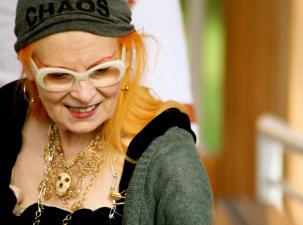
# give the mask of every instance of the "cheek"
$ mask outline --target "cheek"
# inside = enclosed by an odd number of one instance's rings
[[[100,92],[105,98],[106,99],[104,103],[105,110],[111,113],[113,113],[113,112],[115,109],[118,97],[120,90],[120,86],[118,85],[115,86],[106,88],[102,88],[102,90],[99,90]]]
[[[109,100],[116,99],[119,94],[120,90],[120,84],[117,84],[117,85],[110,87],[103,88],[99,88],[97,89],[100,94],[104,97],[105,97],[106,100]]]
[[[60,93],[52,93],[46,92],[40,89],[38,89],[38,91],[39,97],[46,111],[49,113],[52,111],[54,111],[56,108],[53,106],[59,105],[61,102],[64,96]]]
[[[107,98],[112,98],[118,95],[120,91],[120,84],[110,87],[102,88],[100,88],[98,90],[101,94]]]

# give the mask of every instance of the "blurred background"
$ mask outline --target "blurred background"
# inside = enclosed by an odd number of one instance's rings
[[[303,224],[303,126],[303,13],[303,0],[181,0],[185,30],[191,67],[192,87],[195,105],[198,116],[202,152],[201,157],[209,174],[216,202],[214,217],[214,224],[252,224],[256,225],[279,224]]]
[[[161,46],[151,58],[156,58],[159,64],[156,70],[148,70],[155,75],[150,84],[162,99],[176,99],[187,105],[191,112],[191,121],[198,137],[197,150],[208,172],[215,200],[213,225],[303,225],[303,67],[303,0],[161,0],[128,0],[133,10],[135,23],[144,30],[153,34]],[[13,33],[15,1],[0,1],[0,24],[2,31],[0,35],[0,57],[1,61],[0,78],[0,86],[19,77],[20,70],[12,47],[15,39]]]

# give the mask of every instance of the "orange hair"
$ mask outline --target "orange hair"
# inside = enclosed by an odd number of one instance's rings
[[[108,149],[114,149],[124,153],[126,152],[127,147],[123,142],[123,137],[132,138],[144,128],[152,119],[165,110],[172,107],[175,107],[186,113],[186,108],[181,104],[174,101],[170,101],[164,102],[152,96],[149,88],[145,87],[140,84],[143,75],[146,62],[146,54],[143,41],[144,36],[140,35],[136,32],[133,32],[128,35],[118,38],[118,41],[125,47],[129,61],[125,75],[121,82],[121,87],[128,87],[128,90],[124,91],[120,91],[115,111],[112,117],[102,125],[102,135],[110,148]],[[25,74],[29,74],[29,59],[32,53],[30,45],[19,51],[18,55],[24,69]],[[32,98],[37,98],[37,88],[34,83],[29,83],[28,78],[25,84],[28,88],[29,94]],[[32,112],[35,115],[41,115],[41,103],[38,102],[32,105]]]

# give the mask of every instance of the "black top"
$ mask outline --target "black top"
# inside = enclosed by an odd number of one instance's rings
[[[21,216],[16,216],[11,213],[16,203],[16,197],[9,187],[11,176],[11,172],[22,144],[22,136],[21,131],[26,117],[27,103],[20,88],[17,88],[16,82],[13,82],[0,88],[0,144],[0,152],[7,154],[0,156],[0,217],[1,221],[7,220],[9,225],[21,225],[33,224],[35,213],[37,210],[37,203],[30,206],[23,212]],[[137,160],[153,140],[157,137],[165,133],[170,127],[177,126],[186,130],[192,134],[195,141],[196,139],[194,132],[191,130],[189,118],[186,114],[181,112],[178,109],[172,108],[165,111],[152,120],[147,126],[134,137],[129,146],[126,154],[133,159]],[[85,209],[76,210],[72,215],[72,219],[67,223],[70,225],[89,225],[100,224],[115,225],[122,224],[123,205],[117,206],[117,212],[113,218],[109,219],[109,214],[110,208],[104,207],[95,210]],[[51,225],[62,224],[62,220],[70,213],[66,210],[55,207],[44,206],[40,225]],[[126,190],[132,175],[135,168],[135,164],[125,161],[122,175],[119,187],[120,191]]]
[[[109,219],[110,208],[103,207],[95,210],[85,209],[79,209],[73,213],[71,219],[68,223],[68,225],[122,225],[122,217],[116,214],[112,219]],[[40,225],[62,225],[64,218],[70,213],[62,209],[56,207],[44,206],[43,212],[40,218]],[[32,225],[34,221],[36,210],[37,212],[37,202],[27,208],[22,214],[22,215],[18,217],[16,215],[14,224],[23,225]]]

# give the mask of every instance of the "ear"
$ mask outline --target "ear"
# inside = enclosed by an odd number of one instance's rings
[[[34,76],[30,73],[31,74],[27,74],[27,77],[29,81],[34,81]]]
[[[30,81],[34,81],[34,76],[33,76],[31,67],[29,62],[28,61],[24,62],[21,59],[18,53],[17,57],[18,61],[19,61],[23,68],[22,67],[23,71],[22,74],[26,76],[26,78]]]
[[[33,75],[31,70],[27,69],[29,70],[25,70],[25,72],[26,76],[29,81],[34,81],[34,75]]]
[[[24,71],[28,80],[30,81],[34,81],[35,80],[32,69],[30,65],[30,62],[26,63],[26,64],[24,68]],[[31,58],[30,60],[32,60]]]

